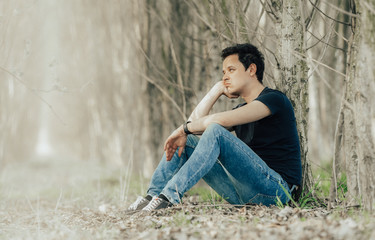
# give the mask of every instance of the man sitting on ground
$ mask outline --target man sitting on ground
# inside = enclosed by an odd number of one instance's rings
[[[223,67],[223,79],[216,83],[196,107],[186,122],[175,130],[167,139],[164,145],[165,153],[152,177],[146,197],[140,197],[128,208],[129,212],[142,210],[149,211],[169,207],[180,203],[184,193],[202,179],[221,196],[231,204],[242,205],[250,203],[268,205],[275,204],[278,198],[283,204],[290,201],[288,196],[301,182],[302,177],[299,140],[293,108],[288,98],[279,91],[266,87],[262,84],[264,68],[264,59],[262,54],[253,44],[239,44],[226,48],[222,51]],[[221,95],[231,98],[242,97],[245,102],[231,110],[213,114],[208,114],[212,107]],[[203,134],[199,139],[195,134]],[[229,132],[235,130],[236,136]]]

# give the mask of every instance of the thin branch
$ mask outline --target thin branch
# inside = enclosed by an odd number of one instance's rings
[[[137,75],[138,74],[145,79],[150,83],[154,85],[157,89],[169,99],[173,106],[175,106],[177,110],[180,114],[184,120],[185,122],[187,119],[183,111],[173,98],[168,94],[166,90],[165,90],[158,84],[152,79],[147,76],[143,73],[139,71],[136,71]]]
[[[332,26],[333,30],[336,36],[337,36],[344,40],[344,42],[348,42],[348,39],[346,38],[341,34],[335,30],[335,27],[334,29],[332,24]],[[323,21],[327,24],[328,24],[327,19],[321,14],[319,15]],[[311,34],[313,33],[309,31]],[[337,15],[339,14],[338,12]],[[313,21],[316,22],[318,21]],[[333,22],[335,22],[334,20]]]
[[[275,52],[268,48],[264,46],[264,49],[271,53],[273,56],[276,62],[278,68],[280,68],[280,64],[276,55]]]
[[[324,45],[322,53],[321,52],[319,62],[322,60],[327,50],[328,46],[329,45]],[[318,67],[318,65],[316,65],[314,69],[312,71],[310,75],[309,77],[308,75],[308,80],[310,77]],[[329,39],[331,35],[332,31],[332,27],[330,32],[329,30],[329,32],[325,35],[329,35],[328,36],[327,38]],[[332,24],[333,26],[333,21]]]
[[[331,203],[336,199],[338,198],[337,193],[338,186],[337,182],[337,178],[339,171],[339,167],[341,162],[340,157],[341,150],[343,145],[343,139],[344,117],[344,112],[343,114],[344,108],[342,103],[341,105],[338,120],[336,124],[335,136],[334,145],[334,154],[332,166],[332,177],[331,182],[329,207],[331,207]],[[345,98],[343,96],[342,101],[343,104]]]
[[[268,10],[270,11],[264,10],[268,13],[270,17],[274,19],[277,23],[278,22],[280,21],[280,17],[278,16],[277,15],[274,11],[272,7],[267,0],[266,1],[266,3],[266,4],[263,1],[261,1],[261,3],[264,9],[266,9],[266,5],[267,3],[268,7],[271,10]]]
[[[176,56],[173,43],[171,39],[170,40],[170,45],[172,56],[172,58],[176,67],[177,71],[177,81],[179,85],[180,90],[182,93],[182,97],[183,109],[184,116],[186,113],[186,103],[184,87],[183,80],[181,74],[181,69]]]
[[[331,39],[331,34],[332,32],[336,34],[335,35],[340,37],[345,41],[343,42],[348,42],[348,39],[347,39],[339,34],[335,29],[334,26],[334,22],[331,22],[330,26],[328,30],[329,32],[324,35],[321,39],[309,47],[306,48],[306,50],[308,50],[312,48],[317,45],[317,44],[321,42],[325,43],[326,47],[327,45],[334,48],[341,50],[345,53],[347,52],[347,50],[342,48],[338,48],[324,42],[321,40],[323,39],[328,35],[330,36],[327,38],[327,42],[329,42],[330,37]]]
[[[247,2],[244,9],[243,10],[244,13],[246,13],[248,8],[250,5],[251,0],[247,0],[249,1]]]
[[[140,43],[137,41],[134,42],[134,43],[138,48],[144,56],[147,61],[152,65],[158,74],[160,74],[167,83],[172,85],[175,86],[179,86],[175,83],[170,81],[169,78],[172,78],[172,76],[169,71],[164,71],[168,73],[168,75],[166,75],[158,69],[158,68],[150,58],[142,47]],[[160,14],[157,14],[155,10],[156,9],[147,9],[146,7],[146,11],[151,14],[153,14],[156,19],[158,19],[160,24],[164,25],[164,26],[168,24],[168,22],[163,20],[160,16]]]
[[[309,17],[305,20],[305,25],[306,29],[308,29],[311,23],[314,16],[312,15],[314,15],[316,11],[315,12],[315,8],[313,8],[310,13]],[[319,0],[316,0],[315,4],[317,5]]]
[[[371,11],[374,15],[375,13],[375,7],[371,5],[369,5],[371,4],[365,1],[363,1],[363,3],[368,10],[370,10],[370,13]]]
[[[347,51],[345,49],[334,46],[327,42],[322,41],[322,39],[326,36],[324,36],[321,38],[318,37],[309,30],[307,30],[305,31],[311,34],[311,36],[312,36],[318,40],[318,44],[320,42],[329,46],[335,49],[340,50],[346,53]],[[308,49],[311,48],[310,46]],[[343,38],[344,40],[346,39],[344,38]]]
[[[317,37],[313,32],[307,29],[306,28],[306,32],[311,34],[311,36],[315,38],[320,42],[324,44],[326,44],[331,47],[335,49],[340,50],[346,53],[346,50],[345,49],[334,46],[327,42],[322,41],[322,39],[325,37],[321,38]],[[295,17],[291,15],[292,18],[297,22],[299,23],[297,24],[301,24],[301,22],[297,21],[297,19]],[[270,39],[273,40],[275,42],[277,41],[274,39]],[[311,48],[310,46],[308,49]],[[343,38],[344,40],[346,39],[344,38]],[[285,10],[284,8],[283,10]],[[289,12],[288,14],[290,14]]]
[[[309,0],[309,1],[315,9],[325,16],[333,21],[334,21],[341,24],[349,26],[352,24],[350,23],[348,23],[340,21],[331,17],[318,8],[311,0]]]
[[[319,71],[315,71],[323,82],[333,94],[339,98],[340,96],[338,94],[336,89],[330,85],[328,81],[323,77]],[[344,99],[343,98],[342,103],[343,105],[349,109],[349,110],[354,111],[353,105]],[[318,63],[319,64],[323,65],[327,67],[329,67],[328,66],[322,63],[318,62],[318,61],[311,58],[306,58],[308,59]],[[335,71],[336,73],[343,74],[339,72],[330,68],[328,69]],[[346,78],[346,75],[345,76]]]
[[[67,125],[63,120],[57,113],[53,108],[46,100],[36,93],[37,92],[25,84],[21,79],[11,72],[5,68],[1,66],[0,65],[0,69],[12,76],[15,79],[20,83],[28,90],[34,95],[38,98],[45,104],[46,104],[53,114],[58,118],[61,123],[65,126]]]
[[[317,45],[322,42],[324,45],[328,46],[328,44],[324,44],[325,42],[321,40],[323,39],[327,36],[327,32],[322,38],[318,39],[318,41],[317,41],[308,47],[306,47],[306,51],[310,49],[315,47]],[[311,36],[313,36],[312,34]]]
[[[257,21],[256,27],[254,32],[258,32],[259,26],[260,26],[260,22],[265,11],[265,10],[266,9],[262,8],[261,12],[258,18],[258,23]],[[257,36],[257,34],[254,34],[254,36]],[[245,14],[245,17],[247,20],[246,16]]]
[[[323,2],[331,7],[336,10],[342,13],[350,16],[355,18],[359,16],[360,15],[354,14],[351,12],[346,11],[330,3],[325,0],[322,0]]]
[[[178,85],[175,83],[170,81],[166,75],[160,71],[156,65],[154,63],[149,57],[144,50],[140,44],[137,44],[138,49],[139,49],[145,58],[151,65],[155,70],[166,82],[172,86],[178,87]],[[165,71],[170,75],[168,76],[172,78],[172,77],[169,73],[169,71]],[[185,89],[192,90],[189,88],[185,87]],[[178,88],[177,89],[180,91],[180,89]]]
[[[346,75],[332,68],[327,65],[316,60],[311,57],[307,56],[306,54],[302,54],[296,51],[293,51],[293,55],[302,60],[309,60],[327,68],[332,71],[333,71],[338,74],[345,78],[346,78]],[[337,95],[337,93],[335,89],[326,81],[324,77],[321,76],[319,71],[316,71],[316,72],[323,81],[324,84],[329,87],[329,91],[330,89],[334,95]],[[344,106],[348,108],[349,110],[354,111],[353,105],[347,101],[343,101]]]
[[[304,54],[302,54],[296,51],[293,52],[295,56],[302,60],[310,60],[318,64],[323,66],[332,71],[338,74],[343,77],[346,77],[346,75],[323,63],[318,61],[315,59]]]
[[[231,38],[220,32],[205,19],[198,13],[197,9],[199,9],[193,1],[193,6],[190,5],[187,0],[184,1],[193,9],[193,10],[196,15],[205,25],[211,29],[211,31],[218,33],[221,36],[226,40],[230,41],[231,43],[233,40]]]

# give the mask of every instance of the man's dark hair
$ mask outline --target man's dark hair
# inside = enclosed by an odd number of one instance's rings
[[[250,65],[250,64],[254,63],[255,64],[257,68],[256,73],[257,79],[258,79],[260,83],[262,83],[264,70],[264,58],[262,53],[253,45],[249,43],[244,43],[246,44],[237,44],[233,46],[223,49],[221,55],[222,60],[223,60],[227,57],[234,54],[237,54],[240,62],[242,63],[245,68],[246,71]]]

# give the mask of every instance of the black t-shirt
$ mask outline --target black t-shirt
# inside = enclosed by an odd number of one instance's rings
[[[296,126],[296,121],[292,105],[286,95],[278,91],[266,87],[254,101],[258,100],[267,106],[271,112],[270,116],[254,122],[236,126],[233,127],[238,138],[245,142],[268,166],[277,172],[290,184],[301,185],[302,174],[300,150],[299,138]],[[234,107],[236,108],[244,106],[246,103]]]

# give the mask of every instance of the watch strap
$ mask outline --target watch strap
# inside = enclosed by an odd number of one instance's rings
[[[190,132],[187,126],[188,123],[191,123],[191,121],[188,121],[184,123],[183,126],[184,131],[188,136],[188,134],[192,134],[192,132]]]

